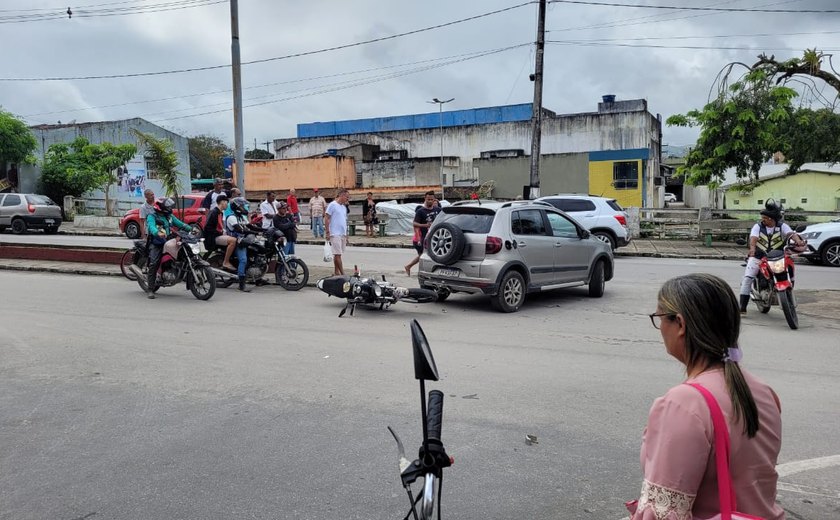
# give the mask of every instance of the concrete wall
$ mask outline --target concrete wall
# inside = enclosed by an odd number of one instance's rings
[[[809,172],[803,171],[791,176],[779,177],[763,181],[761,185],[749,191],[745,191],[740,188],[734,187],[727,190],[725,194],[726,209],[760,209],[768,198],[772,198],[780,202],[784,199],[783,205],[786,209],[799,208],[808,211],[840,211],[840,175],[817,172]]]
[[[547,195],[561,193],[588,193],[588,169],[589,161],[587,153],[574,153],[572,154],[554,154],[541,156],[540,167],[541,195]],[[523,194],[523,186],[528,185],[530,181],[530,157],[517,157],[515,158],[501,158],[473,159],[473,165],[478,169],[480,182],[494,181],[495,186],[492,192],[492,197],[502,199],[513,199]]]
[[[332,188],[341,187],[354,188],[356,179],[355,162],[351,157],[319,157],[318,158],[277,160],[253,162],[249,161],[245,163],[246,173],[246,193],[250,198],[262,196],[266,191],[282,191],[291,189]],[[234,178],[236,172],[234,167]]]
[[[140,118],[126,120],[62,125],[41,125],[30,128],[38,143],[38,147],[35,153],[39,164],[43,162],[44,155],[52,144],[63,143],[70,143],[78,137],[83,137],[94,144],[109,142],[113,144],[138,144],[137,139],[132,130],[136,129],[160,138],[166,138],[171,141],[178,156],[181,183],[180,193],[191,193],[190,183],[188,139]],[[142,200],[142,189],[151,188],[158,194],[163,194],[161,183],[157,180],[145,178],[142,183],[140,192],[121,190],[116,186],[111,187],[110,197],[115,200],[130,202]],[[40,166],[21,168],[21,191],[36,192],[40,173]],[[145,161],[141,150],[129,163],[129,170],[139,175],[145,175]],[[94,190],[88,194],[92,200],[104,199],[104,191]]]
[[[438,157],[433,159],[417,159],[398,161],[381,161],[361,163],[357,163],[356,167],[358,172],[362,174],[362,188],[394,187],[403,186],[440,186],[440,161]]]
[[[633,105],[622,105],[622,109],[635,108],[640,110],[625,112],[597,112],[544,117],[543,122],[541,152],[546,155],[604,150],[615,150],[648,148],[650,160],[645,162],[645,175],[648,180],[659,174],[660,136],[661,125],[655,116],[649,113],[642,99]],[[473,161],[484,151],[504,149],[531,149],[531,124],[526,121],[443,127],[443,152],[445,156],[455,156],[461,158],[454,177],[446,185],[462,183],[478,184],[479,180],[473,169]],[[331,137],[275,139],[274,144],[276,158],[307,157],[325,153],[330,148],[340,149],[359,143],[375,144],[386,150],[406,149],[412,158],[439,157],[441,152],[441,134],[439,128],[421,128],[419,129],[346,135]],[[652,197],[652,190],[648,188],[647,198]],[[647,182],[649,188],[654,183]]]

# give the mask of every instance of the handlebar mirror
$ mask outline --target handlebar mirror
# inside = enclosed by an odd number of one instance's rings
[[[801,224],[797,226],[793,229],[798,233],[800,233],[806,230],[807,226],[808,225],[806,225]]]
[[[410,325],[412,338],[414,360],[415,378],[418,380],[424,380],[439,381],[438,370],[425,334],[417,320],[412,320]]]

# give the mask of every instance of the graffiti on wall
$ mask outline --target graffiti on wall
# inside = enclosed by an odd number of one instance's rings
[[[118,169],[117,175],[118,179],[118,191],[134,197],[142,197],[147,177],[147,172],[144,157],[140,156],[134,158]]]

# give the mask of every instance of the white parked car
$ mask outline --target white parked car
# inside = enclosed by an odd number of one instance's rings
[[[664,194],[664,202],[667,203],[677,202],[677,198],[675,194],[667,192],[665,193]]]
[[[588,230],[593,236],[610,245],[612,249],[628,245],[631,240],[627,225],[627,215],[615,199],[588,195],[560,194],[542,197],[536,200],[546,202],[566,213]]]
[[[836,220],[831,222],[809,225],[802,234],[800,232],[801,237],[807,241],[808,252],[802,254],[813,263],[820,263],[827,266],[840,267],[840,220]]]

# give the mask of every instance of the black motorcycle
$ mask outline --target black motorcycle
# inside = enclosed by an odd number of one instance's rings
[[[294,255],[288,255],[284,253],[285,238],[282,232],[273,228],[269,228],[259,233],[249,230],[243,238],[240,245],[246,247],[247,259],[246,280],[257,284],[266,283],[263,279],[272,261],[276,260],[275,277],[276,284],[290,291],[296,291],[305,286],[309,278],[309,269],[305,262]],[[217,284],[226,288],[238,280],[236,272],[230,272],[223,269],[224,249],[218,247],[204,254],[205,258],[212,267],[217,279]],[[232,265],[238,266],[238,259],[234,254],[230,260]]]
[[[415,378],[420,381],[422,427],[423,431],[423,442],[419,450],[418,458],[410,463],[406,457],[403,443],[394,430],[388,425],[388,429],[397,443],[399,458],[398,464],[401,482],[407,493],[412,508],[404,518],[408,518],[413,514],[414,519],[431,520],[436,510],[438,520],[441,518],[441,501],[443,469],[451,466],[455,461],[447,454],[441,439],[443,410],[443,393],[438,390],[431,390],[428,395],[428,407],[426,397],[425,380],[439,381],[438,371],[427,339],[417,320],[412,320],[410,325],[412,340]],[[421,476],[423,480],[423,491],[415,500],[410,486]]]
[[[339,313],[339,317],[343,316],[349,308],[351,317],[353,315],[357,304],[378,305],[380,310],[386,309],[399,301],[404,301],[412,303],[429,303],[437,301],[437,293],[432,290],[417,288],[404,288],[387,281],[383,274],[380,281],[372,278],[362,277],[356,265],[352,276],[333,276],[320,279],[316,284],[319,289],[331,296],[345,298],[347,302],[343,310]]]
[[[208,263],[200,257],[200,235],[183,231],[179,231],[169,236],[179,239],[177,251],[167,251],[165,247],[161,254],[161,259],[156,278],[156,286],[150,289],[156,293],[160,288],[173,286],[180,282],[184,282],[195,298],[201,300],[209,300],[214,294],[216,287],[216,279],[212,269]],[[137,264],[129,266],[136,276],[137,282],[143,290],[147,291],[147,282],[145,273]],[[145,253],[140,249],[141,240],[135,243],[138,255]],[[142,243],[143,249],[146,243]]]

